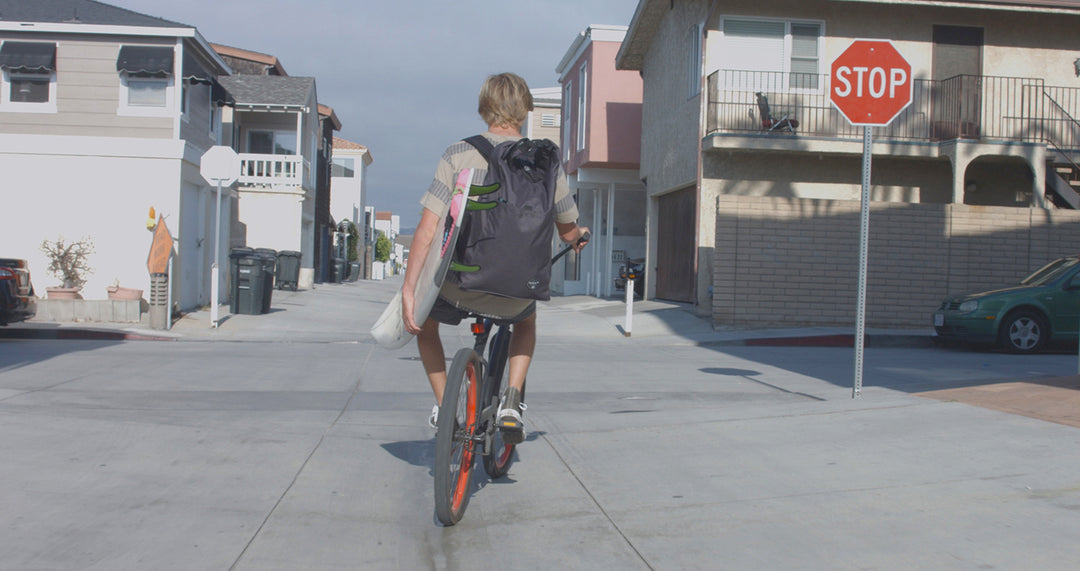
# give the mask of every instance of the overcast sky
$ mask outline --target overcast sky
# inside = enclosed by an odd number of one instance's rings
[[[368,146],[375,160],[368,170],[368,205],[400,215],[403,230],[415,226],[419,219],[418,199],[429,185],[436,163],[447,145],[486,128],[476,112],[477,95],[483,79],[489,74],[511,70],[525,78],[531,88],[557,86],[555,69],[576,36],[590,24],[629,25],[638,0],[413,0],[102,0],[107,3],[196,27],[207,41],[276,55],[290,75],[316,77],[319,102],[334,108],[343,126],[338,136]]]

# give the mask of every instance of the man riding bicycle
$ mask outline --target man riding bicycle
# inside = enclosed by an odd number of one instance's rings
[[[440,231],[439,222],[448,209],[456,173],[467,168],[477,169],[482,179],[489,162],[471,145],[462,141],[447,148],[437,166],[433,182],[421,201],[423,212],[412,242],[402,297],[403,318],[406,330],[417,337],[419,354],[436,399],[429,422],[434,428],[446,381],[446,360],[439,332],[439,324],[458,325],[463,318],[474,316],[490,318],[498,325],[513,324],[509,349],[509,384],[498,413],[498,423],[505,441],[511,444],[520,443],[524,438],[522,391],[536,343],[536,301],[463,290],[451,277],[446,280],[426,321],[420,325],[413,320],[415,304],[414,293],[421,268],[435,238]],[[480,90],[478,112],[489,127],[483,136],[494,145],[523,138],[519,130],[534,107],[527,83],[514,73],[504,73],[488,77]],[[557,166],[556,187],[554,195],[556,228],[561,240],[574,245],[575,251],[580,251],[586,242],[579,242],[589,229],[577,225],[578,211],[561,168]],[[515,252],[506,252],[507,257],[515,256]]]

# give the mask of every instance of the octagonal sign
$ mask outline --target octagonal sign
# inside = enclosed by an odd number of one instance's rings
[[[913,90],[911,66],[889,40],[856,40],[832,62],[830,78],[830,101],[851,124],[866,126],[886,126],[911,103]]]
[[[200,172],[203,178],[210,184],[220,184],[224,186],[229,186],[238,179],[240,172],[240,162],[238,154],[231,148],[227,146],[213,146],[201,156]]]

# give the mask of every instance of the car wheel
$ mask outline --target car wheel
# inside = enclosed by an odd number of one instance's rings
[[[1038,312],[1030,310],[1019,310],[1008,314],[1001,326],[999,333],[999,345],[1005,350],[1016,353],[1034,353],[1044,349],[1050,333],[1046,319]]]

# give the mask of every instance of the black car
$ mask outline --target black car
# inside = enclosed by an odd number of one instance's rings
[[[36,314],[36,300],[31,282],[29,269],[26,261],[20,259],[0,258],[0,327],[15,322],[28,320]]]

